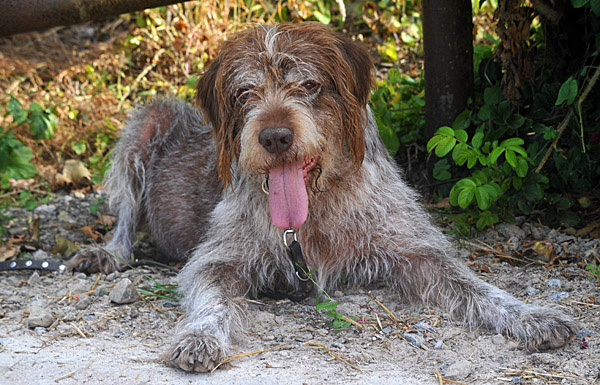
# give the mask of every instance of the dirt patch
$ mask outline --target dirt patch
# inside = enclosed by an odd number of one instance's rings
[[[114,285],[128,278],[138,289],[158,283],[169,284],[176,274],[165,269],[146,267],[107,276],[47,272],[17,271],[0,272],[0,384],[81,384],[85,383],[154,384],[222,383],[227,384],[379,384],[383,383],[440,384],[439,376],[454,383],[485,384],[516,383],[539,384],[577,384],[596,383],[600,374],[600,348],[598,341],[600,318],[600,287],[575,262],[547,268],[540,263],[517,268],[479,251],[475,260],[470,262],[487,281],[530,303],[548,306],[559,306],[578,320],[582,330],[575,340],[562,349],[548,352],[526,353],[512,341],[484,330],[469,330],[450,322],[436,309],[411,307],[405,304],[387,287],[343,288],[331,294],[339,303],[337,311],[356,318],[363,328],[352,326],[338,331],[333,329],[329,317],[315,311],[314,297],[301,302],[239,299],[247,308],[248,333],[237,349],[240,353],[263,352],[233,359],[231,368],[218,370],[211,374],[188,374],[168,366],[161,358],[181,311],[175,301],[142,295],[136,302],[122,305],[112,303],[108,295]],[[8,210],[4,215],[12,218],[6,223],[7,239],[31,238],[33,222],[39,233],[36,247],[20,245],[21,258],[58,258],[49,251],[55,247],[57,235],[73,242],[85,242],[91,226],[100,236],[107,227],[96,222],[99,215],[108,213],[98,194],[75,194],[58,198],[30,212],[19,209]],[[569,249],[580,254],[597,252],[597,241],[569,237],[547,229],[534,231],[532,225],[523,224],[517,227],[505,227],[487,234],[483,241],[520,245],[507,255],[522,258],[522,250],[534,237],[551,239],[557,250],[562,240],[569,245],[561,259],[568,260]],[[151,252],[151,246],[142,241],[138,253]],[[380,306],[373,298],[381,302],[389,311]]]

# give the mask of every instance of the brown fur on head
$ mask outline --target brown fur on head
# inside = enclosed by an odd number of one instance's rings
[[[218,169],[220,178],[226,186],[231,184],[231,168],[233,157],[240,157],[240,131],[244,127],[252,97],[259,98],[282,87],[279,83],[292,66],[307,71],[305,80],[318,80],[319,91],[313,99],[308,98],[311,89],[299,80],[297,86],[288,90],[288,94],[296,93],[299,99],[310,100],[313,106],[343,125],[343,136],[341,145],[346,148],[357,169],[361,166],[364,156],[364,127],[366,123],[366,110],[372,84],[373,66],[368,52],[358,44],[341,34],[334,32],[328,27],[318,23],[302,23],[298,24],[283,24],[272,27],[258,27],[234,34],[222,44],[218,57],[209,65],[198,83],[198,101],[205,118],[212,126],[217,147]]]

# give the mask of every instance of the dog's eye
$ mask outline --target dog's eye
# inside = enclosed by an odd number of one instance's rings
[[[244,103],[251,99],[251,98],[255,96],[255,94],[251,88],[239,88],[236,94],[236,99],[242,103]]]
[[[317,82],[312,80],[308,80],[302,83],[302,87],[305,89],[308,94],[312,94],[316,92],[320,89],[320,84]]]

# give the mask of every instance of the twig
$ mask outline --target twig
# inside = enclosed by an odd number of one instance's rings
[[[442,385],[445,383],[461,385],[465,385],[465,383],[448,379],[443,378],[441,374],[438,369],[435,369],[435,373],[434,375],[438,380],[440,385]]]
[[[395,322],[399,322],[398,318],[382,303],[373,295],[371,291],[369,291],[368,294],[372,299],[388,313],[392,318]]]
[[[573,116],[573,108],[571,107],[568,114],[561,122],[558,127],[558,133],[552,144],[548,149],[535,171],[536,173],[540,172],[555,148],[561,136],[565,130]],[[597,66],[594,74],[590,80],[576,103],[579,109],[583,101],[585,100],[597,81],[600,76],[600,66]]]
[[[76,324],[72,322],[70,323],[72,327],[76,330],[76,332],[84,338],[88,338],[87,337],[80,328],[78,328]]]
[[[334,359],[336,359],[351,367],[353,369],[358,371],[362,370],[358,367],[352,364],[340,356],[332,352],[323,344],[318,343],[312,340],[306,342],[302,345],[315,349],[319,349],[323,350]]]
[[[245,353],[240,353],[232,355],[226,357],[214,367],[211,371],[211,373],[221,366],[227,364],[233,360],[262,353],[270,351],[284,347],[288,345],[288,343],[284,344],[283,344],[275,346],[271,348],[259,350],[254,351]]]

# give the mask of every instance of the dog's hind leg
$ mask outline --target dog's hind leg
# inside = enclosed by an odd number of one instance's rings
[[[112,154],[112,164],[105,177],[105,191],[111,208],[118,216],[117,225],[112,239],[103,246],[95,246],[85,247],[71,258],[68,263],[69,268],[90,273],[95,272],[109,273],[118,270],[131,259],[132,246],[135,241],[137,228],[143,218],[143,207],[148,188],[147,175],[153,161],[153,152],[165,141],[165,134],[174,124],[176,116],[181,115],[181,103],[167,102],[155,102],[132,113],[119,141]]]

